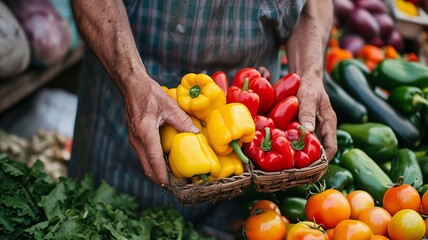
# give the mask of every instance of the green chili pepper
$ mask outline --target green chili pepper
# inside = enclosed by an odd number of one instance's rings
[[[353,142],[354,147],[362,150],[374,160],[378,163],[389,161],[395,156],[398,149],[398,142],[397,138],[392,129],[388,126],[382,123],[369,122],[367,123],[351,123],[341,124],[338,128],[347,132],[352,136]]]
[[[336,132],[337,143],[338,149],[331,162],[335,164],[339,164],[341,155],[348,150],[353,148],[353,140],[351,135],[347,132],[343,130],[339,129],[337,129]]]
[[[293,223],[296,223],[300,221],[304,221],[306,218],[305,208],[307,200],[308,199],[296,197],[285,197],[280,203],[280,210],[282,214],[283,215]]]
[[[372,78],[375,83],[379,86],[387,90],[391,90],[399,86],[415,86],[421,88],[428,87],[428,67],[423,64],[415,62],[410,62],[405,60],[399,59],[385,59],[377,65],[372,74]]]
[[[428,100],[424,98],[424,94],[420,88],[413,86],[398,86],[390,91],[390,93],[387,99],[388,103],[392,106],[397,110],[405,114],[413,114],[419,111],[424,107],[428,107]]]
[[[346,194],[354,190],[355,190],[352,173],[348,170],[342,167],[332,163],[330,163],[325,173],[319,182],[321,183],[325,182],[325,186],[327,190],[328,189],[333,188]]]
[[[420,165],[419,166],[418,160],[415,154],[412,150],[405,148],[399,149],[396,155],[391,162],[391,170],[389,176],[391,180],[396,181],[400,176],[404,176],[404,183],[412,185],[417,188],[423,185],[423,177]]]

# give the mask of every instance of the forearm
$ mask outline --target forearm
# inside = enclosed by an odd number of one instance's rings
[[[115,83],[120,92],[125,92],[133,86],[138,79],[133,76],[141,76],[141,74],[147,74],[141,61],[129,24],[125,7],[122,0],[111,0],[107,1],[99,0],[73,0],[72,4],[74,16],[81,35],[90,49],[93,51]],[[138,78],[142,80],[147,78]]]
[[[318,76],[322,79],[322,77],[324,66],[324,57],[326,48],[333,22],[333,4],[331,0],[307,0],[306,5],[302,11],[300,18],[289,39],[286,45],[286,49],[290,72],[294,72],[303,78],[307,76],[311,77]]]

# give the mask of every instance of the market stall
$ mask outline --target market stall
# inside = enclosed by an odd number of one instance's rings
[[[0,15],[0,28],[6,35],[0,34],[0,53],[11,53],[6,57],[0,56],[0,183],[0,239],[301,239],[305,236],[313,236],[317,239],[388,239],[411,240],[427,239],[428,233],[428,0],[334,0],[335,19],[325,57],[324,86],[338,120],[336,132],[338,151],[329,162],[319,133],[308,131],[298,123],[299,101],[296,94],[300,86],[300,76],[288,71],[286,51],[280,50],[282,73],[279,79],[272,79],[268,69],[262,66],[248,66],[237,71],[231,80],[222,69],[214,73],[187,73],[176,87],[162,87],[191,118],[200,133],[180,132],[169,124],[160,126],[159,134],[171,184],[171,191],[183,206],[226,201],[239,197],[242,201],[241,209],[234,209],[244,216],[233,234],[209,228],[197,228],[172,206],[166,205],[140,210],[134,197],[119,192],[105,181],[96,186],[89,173],[82,181],[67,177],[67,167],[73,145],[72,120],[59,124],[62,115],[75,116],[76,92],[71,92],[70,107],[49,117],[57,121],[56,125],[34,123],[23,131],[23,126],[36,119],[25,102],[37,102],[35,98],[55,80],[57,88],[61,88],[65,72],[77,82],[85,46],[76,29],[69,4],[60,5],[58,1],[38,0],[31,4],[20,1],[0,1]]]

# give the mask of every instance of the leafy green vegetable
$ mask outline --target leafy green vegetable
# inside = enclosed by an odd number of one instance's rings
[[[213,239],[201,235],[195,230],[190,222],[185,221],[178,211],[170,206],[162,206],[155,209],[146,209],[139,216],[136,212],[137,206],[135,199],[128,195],[118,193],[107,182],[102,181],[99,187],[95,189],[91,176],[87,175],[82,181],[63,177],[57,182],[53,181],[44,171],[44,165],[40,160],[30,168],[23,164],[9,159],[7,155],[0,155],[0,205],[0,239],[34,239],[38,240],[61,239],[114,239],[125,240],[130,239],[155,240],[186,239],[192,240],[201,239]]]

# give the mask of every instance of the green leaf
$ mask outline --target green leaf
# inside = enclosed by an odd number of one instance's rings
[[[65,193],[65,183],[61,180],[54,189],[48,195],[44,196],[41,197],[41,205],[48,219],[49,220],[50,220],[57,216],[61,219],[63,218],[65,209],[63,209],[62,204],[66,201],[67,197]]]

